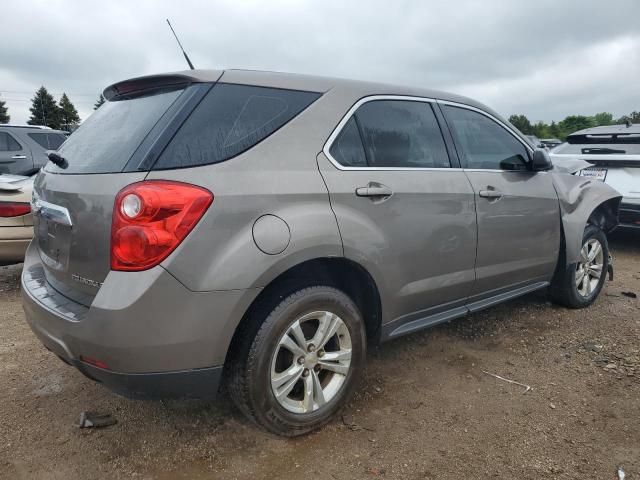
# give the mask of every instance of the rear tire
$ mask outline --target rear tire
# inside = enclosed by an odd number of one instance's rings
[[[362,317],[355,303],[342,291],[326,286],[313,286],[295,291],[278,302],[265,302],[263,308],[256,309],[245,328],[245,338],[236,344],[229,363],[228,388],[233,402],[248,418],[271,433],[291,437],[305,434],[326,424],[339,413],[353,393],[362,375],[366,359],[366,334]]]
[[[602,289],[607,275],[609,263],[609,250],[606,235],[599,227],[589,224],[584,231],[581,252],[580,260],[565,267],[559,266],[549,290],[552,301],[570,308],[584,308],[592,304],[598,296]]]

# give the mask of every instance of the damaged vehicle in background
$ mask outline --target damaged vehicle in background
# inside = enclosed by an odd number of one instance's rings
[[[616,226],[620,194],[602,182],[554,171],[546,150],[537,150],[511,125],[486,106],[471,99],[437,91],[310,76],[240,70],[189,71],[124,80],[104,90],[106,101],[65,143],[37,177],[34,188],[35,239],[28,250],[22,277],[22,293],[27,322],[44,345],[66,362],[114,391],[134,396],[212,397],[224,380],[236,405],[247,417],[270,432],[288,436],[302,435],[330,421],[349,400],[363,374],[368,346],[447,321],[546,287],[555,301],[572,308],[588,307],[597,297],[611,268],[606,233]]]
[[[22,262],[27,248],[33,236],[33,221],[30,204],[33,184],[33,178],[11,175],[0,175],[0,265],[4,265]]]
[[[611,186],[623,195],[619,213],[620,227],[640,229],[640,124],[629,124],[623,125],[601,126],[578,131],[568,136],[566,143],[558,147],[551,152],[552,162],[560,167],[568,165],[577,160],[582,160],[590,164],[579,170],[578,175],[603,182]]]

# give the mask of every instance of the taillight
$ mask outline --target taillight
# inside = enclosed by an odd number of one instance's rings
[[[15,217],[25,215],[31,212],[30,203],[14,202],[0,202],[0,217]]]
[[[189,184],[162,180],[149,180],[129,185],[119,192],[115,200],[112,223],[111,242],[111,269],[123,271],[139,271],[148,269],[158,264],[172,252],[190,232],[200,219],[213,201],[213,194],[206,189]]]

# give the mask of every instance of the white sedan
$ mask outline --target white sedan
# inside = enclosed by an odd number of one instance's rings
[[[10,175],[0,175],[0,265],[22,262],[28,245],[33,237],[33,222],[30,202],[34,177],[26,177]]]

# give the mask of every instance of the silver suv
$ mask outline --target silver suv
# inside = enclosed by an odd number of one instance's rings
[[[68,140],[35,179],[34,194],[35,238],[27,251],[22,280],[26,320],[46,347],[88,376],[115,391],[135,396],[214,396],[223,379],[236,405],[253,421],[272,432],[293,437],[328,423],[352,394],[365,366],[367,346],[465,315],[547,286],[554,300],[570,307],[585,307],[595,300],[611,267],[605,233],[616,226],[620,195],[605,183],[552,170],[546,150],[534,150],[524,137],[496,113],[471,99],[434,91],[335,79],[252,71],[192,71],[125,80],[105,89],[106,102]]]
[[[66,132],[51,129],[47,127],[37,126],[0,124],[0,174],[11,174],[28,176],[36,172],[47,163],[46,150],[57,150],[67,138]]]

